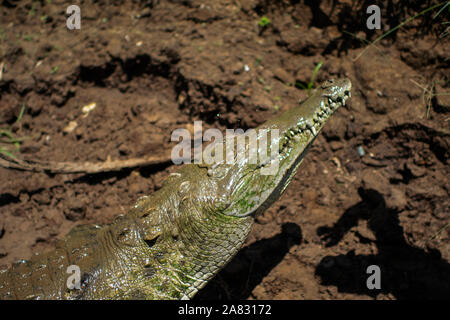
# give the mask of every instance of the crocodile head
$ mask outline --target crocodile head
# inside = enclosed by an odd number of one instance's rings
[[[221,180],[218,184],[222,187],[220,193],[225,204],[224,214],[235,216],[243,216],[256,215],[262,212],[276,200],[285,189],[296,172],[311,145],[324,125],[333,113],[350,97],[351,83],[347,78],[337,80],[328,80],[321,84],[305,102],[270,120],[257,128],[257,153],[266,155],[265,160],[258,159],[257,163],[251,163],[249,156],[241,157],[231,165],[218,165],[209,169],[209,175]],[[245,146],[246,150],[250,150],[248,142]],[[260,143],[267,139],[268,144]]]

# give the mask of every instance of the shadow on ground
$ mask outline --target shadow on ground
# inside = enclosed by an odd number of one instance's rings
[[[356,255],[353,249],[344,255],[330,256],[324,257],[316,268],[316,275],[321,278],[321,284],[337,286],[339,292],[364,294],[375,297],[378,293],[391,294],[398,299],[447,299],[450,295],[450,264],[443,260],[439,251],[435,249],[426,250],[409,245],[405,239],[403,229],[399,223],[398,212],[388,207],[382,195],[377,190],[360,188],[358,192],[361,198],[360,202],[347,209],[333,227],[322,227],[318,228],[318,234],[324,237],[327,247],[336,246],[346,233],[362,219],[367,220],[369,228],[374,232],[376,239],[372,240],[359,236],[361,242],[374,242],[378,250],[378,254],[368,255]],[[366,273],[367,267],[371,265],[378,265],[381,270],[381,289],[369,290],[366,285],[367,278],[371,275]]]
[[[291,223],[286,223],[282,225],[282,232],[269,239],[262,239],[242,249],[230,263],[221,271],[216,276],[213,280],[206,285],[194,298],[200,300],[218,299],[222,300],[237,299],[247,299],[255,287],[262,282],[262,281],[277,264],[281,262],[286,254],[293,245],[300,244],[302,240],[302,233],[300,228],[297,224]]]

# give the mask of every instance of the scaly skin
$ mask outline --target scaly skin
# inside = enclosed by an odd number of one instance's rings
[[[184,299],[193,297],[238,251],[247,237],[256,217],[277,200],[291,180],[315,138],[332,113],[350,96],[351,82],[347,79],[324,82],[308,100],[258,127],[258,141],[262,140],[262,132],[271,132],[275,129],[279,130],[279,149],[276,157],[262,163],[251,164],[248,157],[236,158],[234,164],[201,165],[191,164],[183,166],[178,172],[169,176],[162,188],[150,196],[139,199],[126,215],[118,217],[112,224],[103,226],[82,226],[74,228],[64,239],[59,242],[55,251],[34,256],[31,260],[17,262],[11,268],[0,273],[0,299]],[[67,280],[70,275],[66,272],[69,265],[78,265],[81,271],[81,289],[68,289]],[[278,161],[278,168],[274,175],[262,175],[259,170],[271,165],[272,161]]]

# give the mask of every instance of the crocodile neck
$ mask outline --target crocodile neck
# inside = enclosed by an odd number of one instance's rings
[[[210,179],[205,168],[192,164],[183,167],[177,174],[170,177],[161,189],[149,197],[140,200],[130,213],[135,216],[137,221],[142,221],[141,228],[148,230],[154,230],[155,225],[161,226],[160,230],[148,234],[143,231],[143,239],[149,253],[146,266],[144,267],[150,275],[144,280],[143,291],[149,288],[148,293],[152,298],[175,299],[184,299],[193,297],[238,251],[246,239],[254,221],[253,217],[247,217],[243,218],[225,215],[218,209],[217,191],[220,187],[214,179]],[[154,217],[159,216],[161,221],[148,221],[149,216]]]

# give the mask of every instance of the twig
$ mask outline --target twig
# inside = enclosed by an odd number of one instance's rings
[[[426,118],[429,118],[429,114],[431,107],[431,101],[433,97],[433,92],[434,84],[432,83],[430,87],[425,87],[418,83],[412,79],[409,80],[414,83],[416,85],[423,90],[422,97],[422,99],[425,104],[427,108],[426,114]]]
[[[429,240],[433,240],[445,229],[450,226],[450,223],[447,223],[447,224],[440,228]]]
[[[365,39],[359,37],[355,34],[344,30],[343,33],[347,34],[353,37],[358,40],[367,45],[371,45],[371,42]],[[380,48],[379,48],[375,45],[373,45],[379,52],[381,55],[385,55],[384,54]]]
[[[29,160],[24,160],[16,158],[11,158],[4,154],[0,154],[0,166],[9,169],[13,169],[25,171],[42,172],[61,174],[73,173],[92,174],[106,172],[120,171],[124,169],[143,167],[152,165],[163,164],[167,164],[171,162],[170,156],[152,156],[144,158],[138,158],[100,162],[45,162]]]
[[[4,62],[1,62],[0,65],[0,82],[3,78],[4,63]]]

